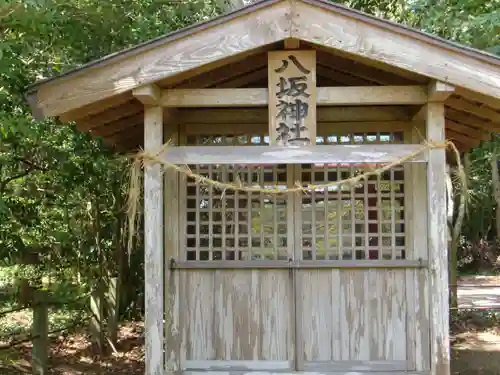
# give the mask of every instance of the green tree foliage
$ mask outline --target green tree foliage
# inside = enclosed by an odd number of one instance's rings
[[[125,219],[124,209],[127,161],[112,154],[99,139],[94,139],[70,126],[62,126],[54,121],[34,121],[23,95],[27,85],[37,80],[51,77],[93,60],[177,29],[218,15],[218,7],[211,1],[168,2],[155,0],[123,0],[108,2],[93,0],[34,0],[8,1],[0,0],[0,260],[3,266],[18,264],[36,264],[40,271],[53,274],[71,267],[82,282],[91,280],[94,273],[102,270],[98,265],[104,262],[108,271],[126,273],[125,281],[134,286],[140,285],[142,255],[140,250],[129,259],[123,250]],[[138,292],[134,289],[129,293],[133,299]]]
[[[142,286],[141,251],[134,252],[129,259],[124,250],[124,188],[126,161],[113,155],[100,140],[78,132],[72,126],[62,126],[52,121],[34,121],[23,96],[26,86],[37,80],[54,76],[90,61],[191,24],[220,15],[222,0],[116,0],[110,1],[86,0],[0,0],[0,261],[5,265],[36,262],[43,270],[52,272],[69,267],[75,270],[74,275],[83,275],[83,281],[88,280],[104,258],[112,271],[126,272],[129,285]],[[499,53],[500,8],[498,0],[411,0],[344,0],[344,4],[362,11],[415,27],[466,44]],[[473,179],[484,182],[488,172],[488,145],[473,152]],[[487,216],[492,209],[491,193],[483,190],[485,184],[472,182],[476,204]],[[140,291],[130,289],[128,302],[141,299]],[[474,210],[470,208],[467,225],[471,228],[476,222]],[[472,229],[466,234],[484,233],[490,222],[479,229]]]

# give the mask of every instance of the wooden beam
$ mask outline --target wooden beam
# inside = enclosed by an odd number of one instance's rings
[[[158,105],[161,95],[161,90],[157,85],[153,84],[142,86],[137,88],[132,91],[132,95],[145,105],[153,106]]]
[[[40,86],[37,96],[37,104],[45,116],[53,116],[134,89],[139,86],[151,83],[189,71],[206,71],[213,68],[212,63],[219,66],[227,64],[230,58],[285,39],[290,36],[289,27],[290,21],[286,14],[290,8],[288,3],[277,2],[264,4],[254,7],[251,16],[232,17],[227,20],[185,32],[176,33],[172,37],[163,39],[157,42],[155,47],[143,48],[130,57],[133,53],[116,58],[105,64],[94,66],[62,79]]]
[[[420,86],[359,86],[355,87],[317,87],[317,105],[327,106],[332,105],[340,106],[345,105],[413,105],[424,104],[427,100],[426,89]],[[170,107],[222,107],[233,106],[256,107],[268,105],[268,90],[264,88],[242,88],[238,89],[179,89],[163,90],[160,102],[161,106]]]
[[[446,196],[446,157],[444,148],[437,148],[429,151],[429,156],[427,172],[427,187],[428,199],[427,203],[428,223],[428,244],[429,268],[428,273],[430,302],[431,364],[431,375],[450,375],[449,315],[447,227]],[[445,108],[443,102],[433,102],[426,105],[426,114],[425,118],[427,139],[430,142],[441,143],[445,142]]]
[[[460,53],[442,44],[432,43],[421,40],[411,35],[406,35],[392,26],[385,23],[376,22],[354,14],[341,11],[329,5],[308,4],[304,2],[296,2],[296,13],[301,16],[293,18],[295,25],[293,36],[316,45],[321,45],[353,55],[361,56],[369,60],[393,66],[438,80],[446,80],[451,84],[500,99],[500,70],[497,66],[464,53]],[[363,18],[358,23],[352,18]]]
[[[318,135],[334,134],[338,135],[358,133],[379,132],[401,132],[411,128],[411,123],[407,121],[373,121],[371,122],[324,122],[318,123],[317,132]],[[230,135],[253,134],[268,134],[268,124],[263,122],[261,123],[235,123],[230,125],[218,123],[211,124],[201,123],[188,123],[183,126],[186,135],[197,135],[220,134]]]
[[[163,270],[164,264],[163,254],[164,250],[163,243],[164,238],[163,221],[163,183],[159,164],[145,165],[144,172],[144,241],[145,263],[145,352],[146,374],[155,375],[164,375],[164,357],[163,353],[164,341],[164,285]],[[144,147],[146,151],[155,152],[163,143],[163,108],[157,106],[153,107],[145,107],[144,116]]]
[[[344,107],[342,106],[322,107],[317,108],[317,122],[380,121],[405,121],[411,118],[409,112],[406,108],[398,106],[364,106],[361,111],[359,107],[353,106]],[[189,109],[179,109],[179,119],[181,123],[227,124],[238,123],[268,123],[268,112],[267,108],[189,108]]]
[[[434,81],[429,85],[428,92],[428,102],[443,102],[451,96],[455,91],[455,87],[446,83],[438,81]]]
[[[282,164],[319,163],[340,164],[349,163],[368,164],[393,162],[422,149],[423,145],[415,144],[368,144],[364,145],[321,145],[299,146],[254,146],[250,147],[244,146],[192,146],[170,147],[160,156],[165,160],[171,163],[180,165],[189,164]],[[419,162],[426,161],[426,152],[423,152],[412,159],[412,161]]]
[[[421,86],[359,86],[357,87],[318,88],[318,105],[409,105],[417,105],[427,102],[427,95],[425,89]]]

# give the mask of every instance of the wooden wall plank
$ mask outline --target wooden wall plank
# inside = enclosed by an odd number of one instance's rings
[[[333,351],[340,351],[339,345],[333,346],[334,341],[340,340],[339,327],[339,319],[334,319],[334,315],[338,317],[339,310],[335,303],[338,298],[338,291],[339,283],[333,284],[333,276],[338,274],[342,271],[334,270],[312,270],[310,271],[301,271],[302,291],[300,296],[304,310],[301,317],[300,328],[302,332],[303,342],[303,347],[299,349],[304,352],[304,361],[326,361],[339,360],[338,355],[333,358]]]
[[[146,373],[153,375],[164,375],[164,357],[163,353],[164,341],[164,304],[158,301],[164,301],[163,254],[163,206],[163,183],[159,164],[146,166],[144,172],[144,241],[145,263],[145,329]],[[163,109],[159,107],[146,107],[144,113],[144,128],[145,150],[153,151],[161,146],[163,138]]]
[[[271,271],[250,270],[246,271],[236,270],[218,270],[215,277],[215,294],[216,298],[215,313],[215,325],[216,329],[215,344],[217,351],[217,358],[224,360],[260,360],[285,361],[290,359],[287,342],[287,337],[290,333],[289,304],[289,285],[287,271]]]
[[[182,313],[185,317],[182,322],[182,328],[186,333],[183,338],[182,350],[185,351],[186,360],[209,360],[217,358],[218,349],[215,345],[215,335],[217,334],[216,319],[214,305],[225,302],[220,300],[214,293],[216,283],[215,278],[215,273],[210,270],[195,271],[184,271],[183,290],[182,299],[186,301]]]
[[[303,349],[306,369],[315,365],[311,362],[327,361],[329,368],[353,366],[364,364],[368,366],[377,362],[378,369],[389,371],[391,366],[404,365],[407,353],[406,336],[400,334],[406,331],[406,317],[407,313],[405,270],[313,270],[303,271],[303,289],[301,297],[304,307],[301,328],[304,339]]]

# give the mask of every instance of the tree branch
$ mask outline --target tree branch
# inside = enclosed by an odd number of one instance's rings
[[[35,168],[28,168],[23,172],[16,175],[10,177],[0,182],[0,194],[3,194],[8,184],[11,182],[26,176],[30,174],[34,169]]]

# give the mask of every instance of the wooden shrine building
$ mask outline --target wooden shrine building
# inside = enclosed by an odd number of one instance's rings
[[[441,146],[450,139],[462,153],[478,145],[500,129],[500,58],[320,0],[265,0],[211,21],[190,27],[105,58],[31,87],[27,95],[36,117],[57,117],[63,122],[76,122],[78,129],[102,137],[120,153],[143,149],[155,154],[167,140],[173,143],[158,157],[175,165],[189,165],[191,172],[215,181],[256,188],[252,193],[200,182],[171,168],[162,175],[160,163],[145,167],[144,200],[146,305],[146,374],[220,375],[290,373],[329,374],[449,375],[449,341],[446,200],[446,162],[454,158]],[[404,159],[403,163],[365,179],[354,178],[361,172]],[[289,192],[298,184],[311,190],[304,192]],[[273,194],[263,191],[271,186],[284,190]],[[356,179],[339,187],[334,181]],[[426,142],[432,146],[417,154]]]

